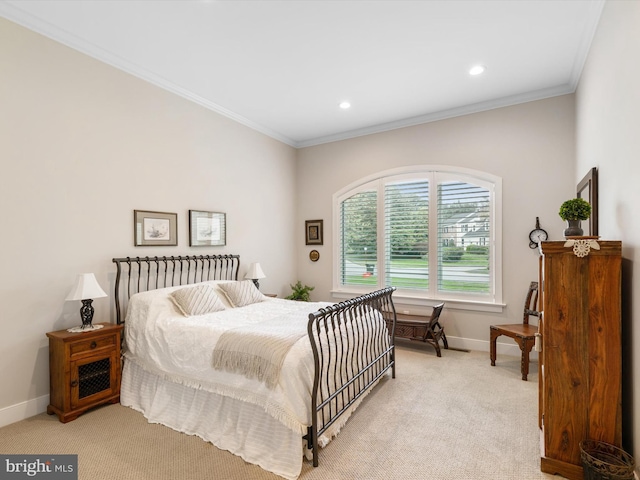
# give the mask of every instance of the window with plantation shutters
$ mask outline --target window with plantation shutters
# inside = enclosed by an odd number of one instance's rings
[[[489,293],[490,287],[489,263],[490,227],[490,193],[489,189],[468,181],[452,180],[438,183],[438,245],[438,259],[439,271],[437,291],[442,292],[453,292],[475,294]]]
[[[341,232],[340,247],[340,280],[342,285],[377,285],[377,273],[372,266],[376,264],[377,252],[377,190],[364,190],[350,196],[342,201],[340,207],[340,228]]]
[[[384,185],[385,244],[385,285],[409,289],[427,289],[429,285],[428,256],[429,181],[425,180],[413,180],[393,181]]]
[[[367,178],[348,187],[334,195],[335,228],[334,232],[338,255],[334,290],[357,293],[393,285],[397,288],[396,295],[415,299],[462,300],[487,304],[501,302],[501,246],[500,242],[501,196],[501,180],[497,177],[468,169],[445,167],[434,169],[424,166],[400,169]]]

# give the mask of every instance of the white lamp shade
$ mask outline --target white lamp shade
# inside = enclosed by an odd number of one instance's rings
[[[86,273],[84,274],[79,274],[73,287],[66,298],[66,301],[92,299],[108,296],[100,287],[93,273]]]
[[[249,269],[249,270],[245,276],[246,279],[261,279],[266,277],[264,273],[261,268],[259,263],[251,263]]]

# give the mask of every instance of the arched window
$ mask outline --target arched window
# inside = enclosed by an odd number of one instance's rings
[[[388,171],[362,179],[348,186],[334,195],[334,239],[337,253],[334,269],[334,293],[356,293],[386,286],[397,286],[396,297],[418,300],[449,300],[472,303],[492,304],[501,302],[501,179],[492,175],[468,169],[442,166],[415,166]]]

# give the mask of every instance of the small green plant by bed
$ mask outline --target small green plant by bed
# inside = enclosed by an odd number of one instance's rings
[[[290,285],[292,293],[288,296],[284,298],[291,300],[310,302],[310,292],[315,288],[310,286],[305,285],[303,286],[301,282],[297,281],[296,285]]]

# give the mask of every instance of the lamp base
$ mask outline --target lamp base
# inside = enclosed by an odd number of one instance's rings
[[[94,308],[92,306],[92,299],[82,299],[82,306],[80,310],[80,314],[82,322],[82,325],[68,329],[66,330],[71,333],[78,333],[91,331],[96,330],[103,328],[103,325],[92,325],[92,321],[94,312]]]
[[[96,330],[98,330],[104,327],[104,325],[98,324],[96,325],[87,325],[89,326],[82,325],[74,327],[67,329],[68,332],[73,333],[77,333],[88,332]]]

